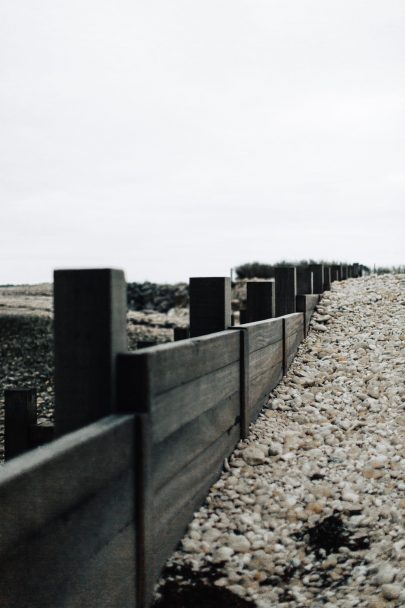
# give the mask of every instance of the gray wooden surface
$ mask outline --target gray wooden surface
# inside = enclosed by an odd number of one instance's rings
[[[283,359],[284,363],[284,368],[283,373],[286,374],[295,356],[297,350],[301,342],[304,338],[304,314],[300,312],[292,314],[283,317],[284,337],[284,355]]]
[[[189,281],[189,287],[190,337],[195,337],[225,330],[231,325],[231,282],[229,277],[192,277]]]
[[[0,596],[2,606],[16,608],[53,608],[91,606],[99,608],[133,608],[135,604],[134,456],[134,421],[132,416],[111,416],[62,438],[46,446],[12,460],[0,471],[0,519],[2,526],[0,541]]]
[[[275,288],[276,292],[275,296],[276,304],[276,316],[280,316],[296,312],[295,310],[297,290],[296,267],[275,267]]]
[[[315,294],[311,295],[297,295],[297,312],[302,312],[304,315],[304,334],[306,338],[309,328],[310,321],[320,298],[319,294]]]
[[[110,269],[98,270],[59,270],[54,272],[54,303],[55,365],[55,435],[59,436],[82,427],[114,412],[115,388],[115,357],[117,352],[125,351],[127,347],[126,312],[127,308],[125,279],[123,271]]]
[[[242,329],[245,334],[245,343],[247,350],[247,360],[248,372],[246,381],[248,390],[246,398],[241,400],[245,411],[241,415],[242,436],[246,437],[248,433],[250,424],[255,421],[271,391],[281,379],[283,366],[283,323],[280,318],[276,318],[243,325]]]

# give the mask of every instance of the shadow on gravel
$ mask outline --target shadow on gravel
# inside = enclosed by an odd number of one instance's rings
[[[352,538],[351,532],[344,524],[340,515],[332,515],[318,522],[311,528],[307,529],[300,534],[300,539],[304,538],[315,552],[318,557],[321,549],[328,553],[337,551],[341,547],[348,547],[350,550],[355,551],[369,548],[370,542],[367,536],[356,538]]]
[[[159,589],[160,598],[154,603],[153,608],[252,608],[254,604],[232,593],[228,590],[224,588],[215,586],[213,582],[222,576],[213,570],[204,569],[202,572],[196,572],[189,568],[184,567],[180,568],[167,568],[163,574],[165,582]]]

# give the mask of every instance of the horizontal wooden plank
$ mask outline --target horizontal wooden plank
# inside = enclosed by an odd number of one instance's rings
[[[262,374],[252,379],[251,378],[249,390],[249,410],[247,414],[247,419],[249,424],[255,421],[261,410],[265,404],[267,397],[275,386],[281,381],[283,374],[283,359],[281,358],[278,364],[268,369],[266,374]]]
[[[227,399],[231,400],[239,397],[240,385],[240,366],[238,361],[192,381],[152,398],[151,405],[153,420],[153,443],[159,443],[166,437],[188,422],[194,419],[217,404],[222,403]]]
[[[239,439],[239,428],[235,427],[230,433],[225,433],[220,437],[200,456],[196,459],[168,484],[162,488],[155,498],[154,503],[155,522],[156,526],[155,544],[152,549],[155,560],[155,568],[158,573],[185,532],[194,512],[200,507],[207,495],[210,487],[220,475],[224,458],[229,456]]]
[[[238,392],[231,398],[217,404],[177,430],[162,441],[154,446],[152,456],[153,460],[152,465],[154,490],[157,490],[172,477],[180,471],[194,459],[196,458],[222,434],[239,424],[240,410],[240,397]]]
[[[256,351],[249,356],[249,374],[250,380],[254,379],[255,377],[265,375],[269,369],[278,364],[282,361],[283,353],[283,342],[281,341]]]
[[[304,321],[302,311],[297,313],[293,313],[289,315],[286,315],[282,317],[284,324],[284,336],[294,335],[295,333],[300,331]]]
[[[121,354],[117,357],[117,407],[120,412],[149,412],[152,397],[158,395],[199,378],[239,360],[241,347],[241,332],[230,330],[210,335],[157,346],[144,349],[138,352]]]
[[[24,542],[49,522],[67,513],[77,505],[96,493],[111,479],[116,477],[130,466],[133,450],[134,421],[132,416],[109,416],[86,427],[12,460],[0,470],[0,520],[2,524],[2,533],[0,537],[0,559],[17,545]]]
[[[0,563],[0,596],[2,605],[17,608],[57,608],[89,606],[104,608],[133,608],[135,604],[135,543],[133,490],[134,484],[133,475],[128,471],[103,488],[94,496],[63,516],[37,530],[35,536],[3,557]]]
[[[296,313],[301,316],[298,318],[286,320],[286,327],[284,341],[284,374],[288,370],[294,358],[299,346],[304,338],[304,317],[303,313]]]
[[[243,330],[248,332],[249,336],[249,351],[250,353],[282,340],[283,335],[282,332],[282,320],[278,318],[268,320],[249,323],[243,325]]]

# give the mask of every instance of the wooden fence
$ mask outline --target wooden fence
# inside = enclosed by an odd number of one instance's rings
[[[309,322],[320,294],[296,294],[296,273],[294,268],[278,274],[287,302],[277,301],[277,277],[275,285],[276,303],[286,314],[230,328],[229,278],[210,278],[205,283],[212,291],[204,291],[204,280],[195,278],[190,303],[191,331],[196,337],[128,353],[125,347],[125,282],[123,272],[108,270],[55,272],[56,441],[12,459],[0,471],[0,604],[16,608],[53,608],[91,606],[102,608],[146,608],[152,604],[153,589],[162,567],[182,537],[195,510],[199,508],[239,439],[245,437],[271,391],[285,374],[309,326]],[[269,311],[274,313],[274,287],[251,290],[260,297],[266,292]],[[313,273],[308,284],[325,286],[324,267],[315,280]],[[251,297],[253,309],[263,316],[263,305]],[[19,425],[6,428],[7,442]],[[10,397],[5,409],[13,409]]]

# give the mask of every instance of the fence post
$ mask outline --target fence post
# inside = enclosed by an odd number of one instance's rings
[[[340,278],[341,280],[345,280],[348,278],[347,273],[347,265],[341,265],[340,268]]]
[[[332,281],[331,272],[331,266],[325,264],[324,269],[324,276],[323,291],[329,291],[331,288],[331,279]]]
[[[253,322],[273,318],[275,315],[275,296],[274,281],[250,281],[246,283],[247,295],[247,322]]]
[[[338,265],[332,265],[331,268],[331,281],[339,281],[340,279],[340,266]]]
[[[4,439],[5,461],[13,458],[27,451],[31,448],[30,432],[30,427],[36,424],[36,389],[9,389],[4,392],[5,402]]]
[[[305,295],[308,294],[313,294],[313,272],[307,267],[303,268],[299,267],[301,268],[297,268],[297,294]]]
[[[60,436],[84,426],[111,413],[115,408],[115,363],[116,353],[127,351],[126,308],[126,285],[124,273],[120,270],[106,269],[86,270],[57,270],[54,274],[54,325],[55,347],[55,435]]]
[[[309,267],[313,274],[313,289],[315,294],[323,294],[324,276],[324,268],[323,264],[311,264]]]
[[[173,330],[174,337],[174,341],[178,341],[182,340],[187,339],[189,338],[190,332],[189,327],[174,327]]]
[[[189,283],[190,311],[190,337],[195,337],[216,332],[225,330],[231,326],[231,283],[229,277],[192,277]]]
[[[281,316],[296,312],[296,304],[297,286],[296,271],[296,267],[276,267],[275,272],[276,307],[276,315]]]

